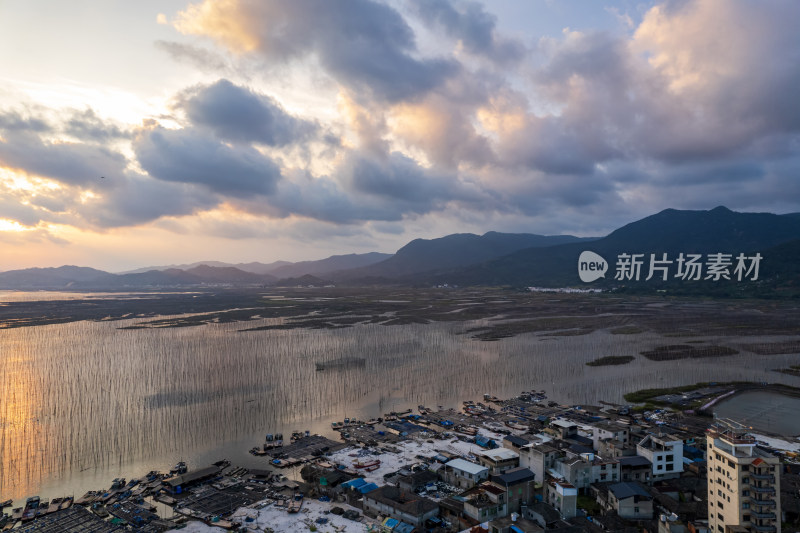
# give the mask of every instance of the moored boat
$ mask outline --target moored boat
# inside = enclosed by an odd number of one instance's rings
[[[366,462],[356,461],[353,462],[353,467],[357,469],[362,469],[369,468],[374,466],[376,467],[380,465],[381,461],[376,459],[371,461]]]
[[[62,501],[64,499],[59,497],[52,500],[51,500],[49,505],[46,511],[47,514],[52,513],[57,511],[60,510]]]
[[[82,496],[75,501],[76,504],[83,505],[88,505],[94,502],[97,498],[99,492],[92,490],[90,490]]]
[[[49,501],[47,500],[42,500],[39,505],[37,509],[36,508],[35,516],[41,516],[47,513],[49,508]]]
[[[40,504],[40,499],[38,496],[28,497],[20,520],[27,521],[33,519],[36,515],[36,513]]]

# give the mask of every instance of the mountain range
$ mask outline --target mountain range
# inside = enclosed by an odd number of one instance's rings
[[[212,260],[184,265],[156,266],[117,274],[81,267],[31,268],[0,273],[0,289],[129,290],[168,287],[261,287],[262,286],[324,285],[495,285],[495,286],[612,287],[627,290],[730,291],[730,283],[744,291],[787,289],[794,296],[800,286],[800,214],[737,213],[722,206],[708,211],[666,210],[614,230],[603,238],[578,238],[570,235],[542,236],[542,235],[489,232],[483,235],[454,234],[435,239],[414,239],[393,254],[376,253],[337,255],[313,262],[238,263],[236,265]],[[758,252],[762,257],[758,283],[729,282],[729,284],[712,284],[712,281],[681,282],[671,275],[667,281],[656,279],[644,284],[650,255],[669,258],[671,269],[680,254],[742,254],[752,257]],[[584,250],[600,255],[608,263],[606,275],[590,285],[578,279],[578,258]],[[614,280],[614,268],[620,254],[642,254],[643,272],[638,284],[629,280]]]

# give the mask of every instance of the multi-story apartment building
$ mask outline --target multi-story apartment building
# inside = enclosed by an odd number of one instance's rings
[[[756,440],[741,427],[734,424],[718,423],[707,431],[708,510],[709,530],[713,533],[781,533],[780,487],[780,459],[757,446]]]
[[[683,470],[683,441],[679,438],[673,435],[663,435],[649,434],[637,444],[637,455],[647,458],[652,463],[652,470],[651,479],[656,480],[678,478]]]

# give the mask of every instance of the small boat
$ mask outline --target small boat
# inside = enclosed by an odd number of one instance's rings
[[[365,469],[364,470],[368,472],[372,472],[378,469],[379,467],[379,465],[372,465],[374,466],[365,467]]]
[[[50,501],[49,507],[47,508],[46,513],[52,513],[57,511],[60,510],[62,501],[63,501],[63,498],[54,498],[54,499]]]
[[[92,490],[90,490],[74,502],[80,505],[88,505],[94,502],[97,498],[99,492]]]
[[[0,503],[0,509],[7,507],[11,507],[13,503],[13,502],[12,498],[7,500]]]
[[[67,509],[72,506],[74,499],[71,495],[67,497],[63,498],[61,504],[60,509]]]
[[[183,461],[179,461],[170,471],[170,473],[174,475],[179,475],[184,474],[186,473],[188,469],[186,463]],[[123,479],[123,483],[124,485],[124,481]]]
[[[112,482],[111,489],[120,489],[124,487],[126,483],[126,482],[125,478],[115,478]]]
[[[363,469],[368,468],[374,466],[379,466],[381,462],[379,461],[381,460],[373,460],[371,461],[366,462],[354,461],[353,463],[353,467],[357,469]]]
[[[42,516],[48,513],[49,505],[49,501],[47,500],[42,500],[36,510],[35,516]]]
[[[27,521],[32,519],[36,516],[36,512],[40,504],[40,498],[37,496],[27,498],[25,506],[21,518],[22,521]]]
[[[21,519],[23,514],[23,508],[21,507],[17,507],[12,510],[11,516],[12,520],[17,521]]]

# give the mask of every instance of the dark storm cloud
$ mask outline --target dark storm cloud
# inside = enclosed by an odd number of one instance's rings
[[[278,164],[251,147],[229,146],[202,132],[191,129],[170,130],[159,127],[141,133],[134,141],[133,147],[140,165],[152,176],[164,181],[199,184],[221,194],[236,197],[245,197],[255,194],[271,194],[281,174]]]
[[[210,128],[219,137],[230,141],[259,143],[271,146],[282,146],[308,139],[315,132],[316,127],[313,123],[292,117],[272,98],[257,93],[247,88],[237,86],[224,78],[213,84],[195,87],[183,93],[179,98],[178,107],[184,110],[188,118],[193,124]]]
[[[19,133],[8,137],[4,141],[0,141],[0,165],[29,173],[51,178],[71,185],[85,185],[97,182],[102,175],[111,176],[121,174],[127,164],[125,157],[111,149],[101,146],[77,143],[58,143],[45,141],[35,135],[27,133]]]
[[[208,34],[234,49],[254,46],[260,55],[269,61],[287,62],[293,59],[314,55],[325,70],[345,86],[355,90],[368,92],[376,99],[394,101],[414,98],[438,86],[460,69],[458,63],[450,59],[434,58],[418,58],[414,33],[402,16],[390,6],[370,0],[333,0],[322,2],[311,0],[282,1],[278,0],[243,0],[235,4],[232,11],[230,5],[222,6],[208,0],[201,8],[187,10],[178,26],[186,32]]]
[[[496,29],[496,16],[486,12],[482,6],[476,2],[452,2],[448,0],[414,0],[411,5],[423,23],[437,30],[442,28],[449,37],[459,40],[463,45],[464,51],[477,56],[484,56],[500,64],[504,64],[516,62],[523,58],[525,53],[525,47],[519,42],[500,36]]]

